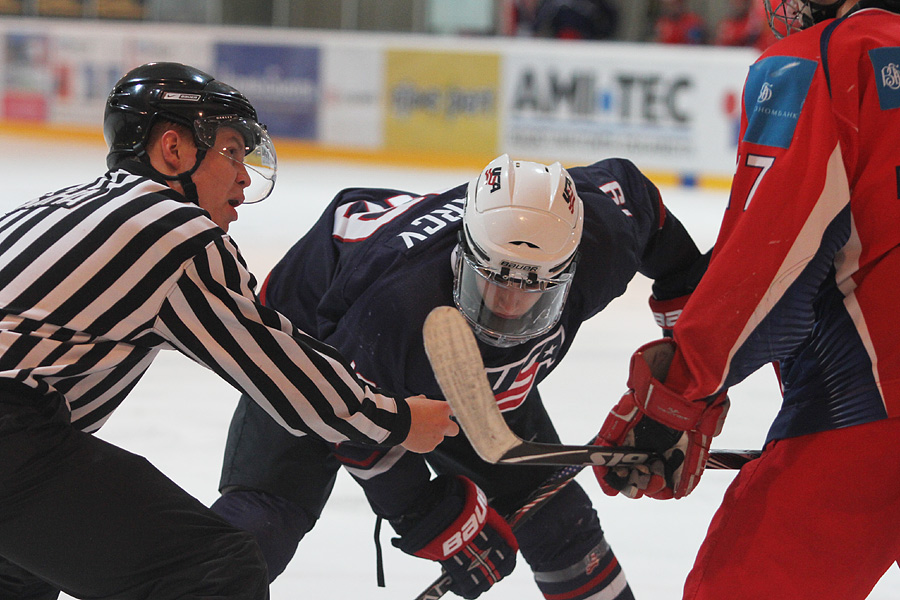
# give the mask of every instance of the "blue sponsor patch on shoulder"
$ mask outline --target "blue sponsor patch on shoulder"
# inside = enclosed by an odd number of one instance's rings
[[[868,54],[873,66],[875,80],[880,106],[883,111],[900,107],[900,47],[882,47],[870,50]]]
[[[747,115],[748,123],[743,140],[747,142],[782,148],[789,147],[814,75],[818,65],[817,61],[786,56],[772,56],[759,61],[750,68],[744,92],[744,104]]]

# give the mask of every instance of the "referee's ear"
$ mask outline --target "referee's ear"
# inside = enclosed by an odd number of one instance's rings
[[[167,129],[159,139],[159,154],[167,170],[157,169],[168,175],[175,175],[190,170],[194,165],[197,154],[192,143],[176,129]],[[152,160],[153,152],[151,148],[150,155]]]
[[[151,137],[147,153],[150,158],[151,165],[162,174],[167,176],[176,175],[188,171],[193,167],[197,156],[196,149],[191,135],[176,126],[165,128],[160,135]]]

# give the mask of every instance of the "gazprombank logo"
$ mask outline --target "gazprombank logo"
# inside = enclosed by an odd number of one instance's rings
[[[900,108],[900,47],[880,47],[869,50],[868,55],[872,65],[875,77],[876,88],[878,95],[879,105],[882,110],[895,110]]]
[[[818,65],[817,61],[787,56],[771,56],[762,59],[750,67],[744,93],[744,103],[747,108],[747,126],[744,133],[744,141],[757,144],[780,148],[790,147],[802,110]]]
[[[881,74],[883,84],[893,90],[900,89],[900,67],[895,63],[890,63],[882,67]]]

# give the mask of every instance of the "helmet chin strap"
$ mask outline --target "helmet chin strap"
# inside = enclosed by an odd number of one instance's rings
[[[199,198],[196,186],[191,177],[196,171],[205,157],[207,149],[198,147],[194,166],[189,170],[179,174],[172,179],[178,180],[182,187],[183,194],[188,201],[199,205]]]
[[[207,149],[198,147],[194,166],[187,171],[174,175],[164,175],[152,166],[149,156],[144,149],[142,144],[135,145],[135,154],[139,160],[148,166],[162,178],[167,181],[178,181],[182,188],[182,192],[186,199],[191,202],[199,205],[199,198],[196,186],[192,179],[192,175],[196,172],[207,153]]]
[[[188,201],[199,205],[199,198],[196,186],[191,177],[191,176],[196,169],[196,166],[189,171],[181,173],[176,176],[177,181],[181,184],[183,194]]]

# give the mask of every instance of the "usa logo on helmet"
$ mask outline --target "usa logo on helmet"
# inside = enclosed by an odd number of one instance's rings
[[[571,179],[567,178],[566,177],[563,192],[563,198],[567,204],[570,211],[570,213],[574,214],[575,208],[575,200],[576,196],[574,190],[574,185]]]
[[[487,184],[491,186],[491,193],[492,193],[501,189],[500,176],[502,169],[500,166],[485,171],[485,179]]]

